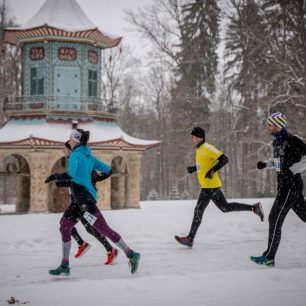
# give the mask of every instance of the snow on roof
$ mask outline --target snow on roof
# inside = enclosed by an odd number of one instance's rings
[[[68,31],[83,31],[96,28],[96,26],[89,19],[85,14],[79,5],[76,0],[47,0],[37,13],[22,27],[18,29],[28,29],[42,26],[46,24],[53,27]]]
[[[9,120],[0,130],[0,144],[4,142],[11,142],[23,140],[32,137],[40,138],[58,142],[63,142],[67,141],[72,130],[72,126],[71,123],[51,123],[47,122],[43,119],[32,120]],[[142,145],[146,146],[151,145],[158,144],[160,141],[144,140],[135,138],[123,132],[119,126],[115,122],[99,121],[95,121],[91,123],[79,123],[77,128],[90,131],[90,143],[108,141],[121,138],[128,143],[134,145]]]
[[[103,49],[115,47],[121,41],[122,37],[116,37],[98,29],[92,21],[88,18],[79,5],[76,0],[47,0],[40,9],[28,23],[21,27],[10,27],[5,29],[5,42],[15,45],[19,45],[24,41],[35,41],[44,40],[50,37],[64,37],[67,39],[76,39],[80,41],[85,41]]]

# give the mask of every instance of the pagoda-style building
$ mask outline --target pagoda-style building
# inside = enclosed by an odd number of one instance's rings
[[[63,154],[64,142],[68,140],[72,128],[79,128],[90,131],[90,146],[95,156],[112,166],[114,174],[107,180],[98,184],[98,206],[104,209],[139,208],[140,192],[140,178],[141,158],[144,151],[158,145],[159,141],[151,141],[136,139],[123,132],[116,122],[116,117],[112,109],[107,108],[101,99],[101,58],[104,49],[117,46],[122,38],[113,38],[99,30],[87,17],[75,0],[47,0],[35,16],[23,27],[5,29],[5,41],[21,49],[22,53],[22,96],[7,97],[4,110],[6,121],[0,130],[0,160],[3,166],[1,175],[16,175],[16,195],[17,199],[16,208],[17,212],[59,212],[64,210],[70,202],[67,190],[57,188],[54,183],[45,184],[44,180],[52,173],[66,171],[67,161]]]

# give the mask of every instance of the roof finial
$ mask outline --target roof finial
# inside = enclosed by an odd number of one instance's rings
[[[77,129],[78,123],[79,123],[78,120],[72,120],[72,129]]]

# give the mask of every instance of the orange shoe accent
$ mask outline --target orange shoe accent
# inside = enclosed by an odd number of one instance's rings
[[[112,251],[107,253],[107,261],[103,264],[107,265],[111,265],[115,260],[118,254],[118,250],[115,248],[113,248]]]
[[[75,254],[75,258],[78,258],[82,256],[88,251],[91,246],[91,245],[86,242],[84,242],[78,249],[77,253]]]

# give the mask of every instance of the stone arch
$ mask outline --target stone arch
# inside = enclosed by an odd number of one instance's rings
[[[10,202],[14,201],[16,205],[16,212],[24,213],[29,211],[30,207],[30,199],[31,195],[30,190],[30,185],[31,181],[30,176],[30,165],[25,157],[19,154],[12,153],[4,156],[1,162],[0,169],[0,175],[4,177],[4,188],[6,188],[7,179],[11,187],[15,190],[14,194],[16,195],[16,199],[9,199],[9,203]],[[7,204],[13,204],[12,202]],[[4,190],[4,194],[6,193]]]
[[[53,213],[63,212],[69,205],[71,201],[71,199],[67,188],[58,188],[55,184],[55,182],[51,182],[48,187],[49,189],[48,210]],[[55,173],[62,173],[66,171],[67,167],[67,158],[65,157],[61,157],[56,161],[52,167],[51,172],[50,174]]]
[[[111,199],[110,203],[112,209],[122,209],[126,207],[129,196],[128,192],[130,192],[128,187],[129,183],[129,170],[127,161],[121,156],[120,155],[113,157],[111,164],[112,169],[113,173],[111,177]]]

